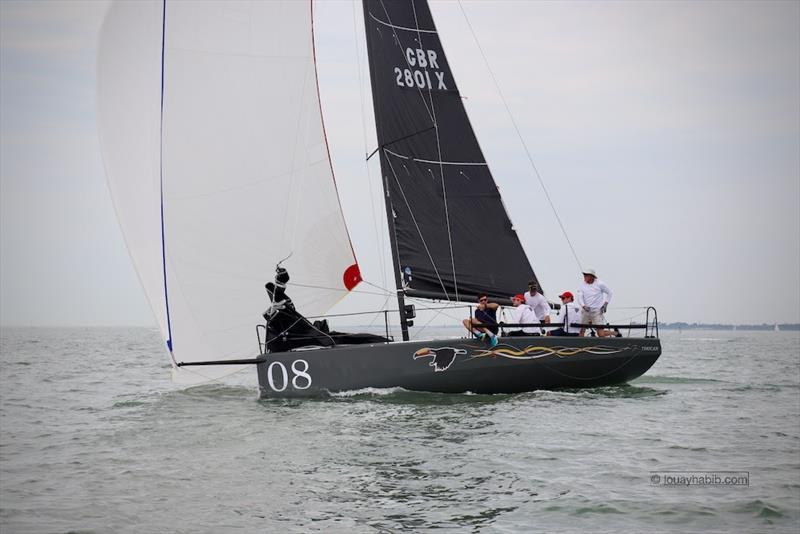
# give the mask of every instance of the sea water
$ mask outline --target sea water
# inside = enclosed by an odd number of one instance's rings
[[[560,531],[631,532],[796,531],[800,525],[800,332],[662,331],[663,356],[646,375],[626,386],[510,395],[447,395],[388,390],[350,392],[322,400],[258,400],[255,370],[241,375],[238,383],[182,389],[169,382],[169,363],[155,329],[3,329],[1,338],[0,427],[0,532],[424,532],[437,530],[503,532]]]

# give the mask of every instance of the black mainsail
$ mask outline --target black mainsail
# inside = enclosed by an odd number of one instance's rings
[[[495,298],[506,298],[520,291],[535,276],[502,202],[500,195],[473,131],[427,4],[425,0],[364,0],[364,13],[378,145],[398,286],[409,296],[467,302],[484,292]]]

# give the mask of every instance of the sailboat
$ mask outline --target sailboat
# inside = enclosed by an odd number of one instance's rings
[[[413,339],[414,299],[474,303],[480,293],[502,302],[536,276],[506,210],[470,123],[426,0],[364,0],[363,8],[380,163],[396,293],[401,338],[331,333],[321,317],[364,282],[339,201],[323,120],[315,59],[313,3],[295,0],[202,2],[145,1],[113,3],[103,24],[98,61],[98,105],[100,138],[109,187],[128,249],[164,339],[175,383],[202,384],[255,366],[262,396],[305,396],[372,387],[448,393],[515,393],[542,389],[595,387],[625,383],[645,373],[662,354],[655,311],[650,307],[640,337],[499,337],[495,347],[470,335],[452,339]],[[291,311],[292,323],[277,329],[278,319]]]

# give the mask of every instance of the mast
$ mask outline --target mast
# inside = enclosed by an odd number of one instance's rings
[[[379,146],[376,150],[381,161],[381,181],[384,194],[385,208],[389,233],[397,300],[402,337],[403,341],[409,341],[408,322],[405,309],[405,292],[401,273],[402,267],[400,262],[394,217],[394,210],[392,205],[391,190],[388,183],[389,178],[386,172],[381,153],[384,147],[380,145],[381,137],[379,132],[378,137]],[[376,128],[380,128],[377,117],[380,112],[376,96],[379,91],[376,76],[370,76],[374,110],[376,118]],[[369,33],[369,25],[367,21],[369,17],[368,1],[364,0],[362,3],[365,22]]]
[[[390,194],[387,182],[388,177],[382,175],[382,182],[384,191],[385,207],[389,229],[390,243],[394,268],[394,272],[399,313],[402,336],[403,341],[409,341],[408,322],[405,307],[403,286],[395,233],[393,211]]]

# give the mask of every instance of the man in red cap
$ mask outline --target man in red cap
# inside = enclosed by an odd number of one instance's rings
[[[571,327],[571,323],[579,323],[581,316],[581,309],[574,301],[573,293],[566,291],[559,296],[562,302],[555,324],[561,323],[562,327],[549,332],[548,335],[555,336],[568,336],[575,337],[579,336],[580,327]]]
[[[532,325],[540,323],[532,309],[525,303],[525,297],[521,294],[517,294],[512,297],[513,310],[512,313],[512,324],[530,324]],[[518,330],[510,331],[509,336],[539,335],[537,331],[539,329],[532,326],[528,327],[522,327]]]

